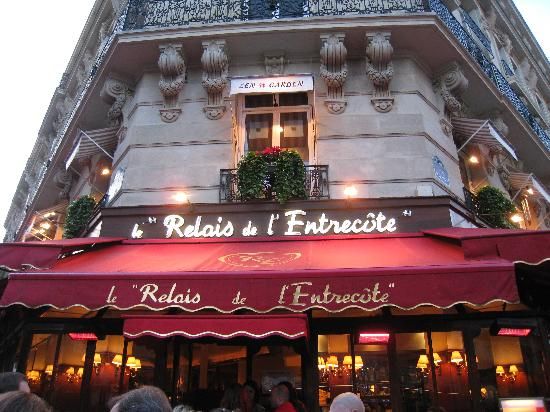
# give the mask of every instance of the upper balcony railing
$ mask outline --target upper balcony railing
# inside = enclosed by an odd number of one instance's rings
[[[133,30],[181,26],[193,23],[209,23],[288,18],[299,18],[332,15],[364,14],[413,13],[433,12],[438,16],[477,63],[487,76],[515,108],[542,142],[546,149],[550,151],[550,136],[540,125],[533,114],[512,88],[505,77],[493,63],[489,61],[477,43],[462,25],[440,0],[130,0],[123,30]],[[465,19],[470,28],[474,25],[482,43],[490,47],[490,42],[472,20]]]

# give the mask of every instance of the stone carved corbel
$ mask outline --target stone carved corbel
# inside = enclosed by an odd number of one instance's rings
[[[491,122],[495,128],[501,135],[505,137],[508,135],[509,129],[509,128],[503,119],[503,115],[502,111],[498,110],[496,110],[491,113],[489,117],[491,121]]]
[[[123,123],[123,114],[122,109],[127,100],[128,97],[132,95],[132,91],[129,85],[125,82],[114,77],[109,77],[106,81],[100,93],[100,95],[105,102],[112,105],[111,106],[107,113],[107,117],[111,126],[117,126]]]
[[[55,174],[54,179],[54,183],[60,191],[58,195],[58,200],[69,200],[70,191],[72,187],[74,178],[73,174],[70,170],[66,170],[62,168]]]
[[[322,47],[320,51],[320,76],[324,80],[328,90],[328,99],[325,100],[325,104],[329,112],[333,114],[339,114],[344,113],[347,103],[343,97],[343,87],[347,77],[347,50],[344,44],[345,35],[342,32],[337,34],[329,34],[321,35]]]
[[[184,59],[182,55],[182,50],[181,45],[169,44],[159,46],[161,53],[158,61],[158,65],[161,75],[159,82],[159,88],[164,100],[164,108],[159,110],[162,121],[169,123],[176,121],[181,113],[181,109],[178,105],[178,97],[184,86],[186,75],[186,67]]]
[[[223,100],[223,93],[228,81],[228,70],[229,60],[227,55],[226,44],[225,40],[215,40],[211,41],[203,42],[203,53],[201,59],[203,69],[202,84],[206,91],[208,96],[208,100],[207,105],[202,109],[208,119],[215,120],[222,118],[226,110]]]
[[[272,52],[268,52],[264,53],[264,58],[265,70],[267,75],[283,75],[286,61],[285,59],[285,55],[283,51],[274,51]]]
[[[392,110],[394,100],[391,95],[389,87],[394,74],[392,60],[393,52],[393,48],[390,43],[390,39],[391,33],[378,32],[366,34],[368,45],[366,51],[367,56],[366,61],[366,71],[367,75],[373,83],[375,88],[374,95],[371,101],[378,112],[386,113]]]
[[[441,73],[437,78],[435,82],[435,88],[443,98],[445,107],[450,114],[457,116],[459,115],[462,109],[462,104],[460,100],[460,96],[466,89],[469,83],[467,78],[465,77],[459,64],[455,62],[453,62],[444,70]]]

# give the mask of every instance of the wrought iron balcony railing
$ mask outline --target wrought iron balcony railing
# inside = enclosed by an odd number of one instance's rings
[[[308,200],[315,199],[329,199],[328,165],[308,165],[303,167],[305,168],[305,190]],[[237,169],[220,169],[219,202],[239,202],[242,200],[238,187],[238,180]],[[268,189],[264,200],[272,200],[277,196]]]
[[[130,0],[127,17],[124,30],[133,30],[151,27],[167,27],[187,25],[193,23],[207,23],[305,17],[331,15],[358,14],[382,14],[398,12],[426,12],[425,0],[355,0],[351,1],[333,0]]]
[[[475,35],[487,50],[492,54],[492,49],[490,40],[470,15],[463,9],[461,9],[461,14],[462,18],[466,25]]]

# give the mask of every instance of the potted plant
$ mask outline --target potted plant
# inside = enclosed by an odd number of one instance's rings
[[[92,215],[96,205],[96,201],[93,197],[86,195],[88,196],[83,196],[72,202],[68,207],[65,221],[63,237],[67,239],[73,238],[79,236],[86,227],[87,224]]]
[[[516,207],[506,195],[500,190],[492,186],[485,186],[478,191],[476,195],[477,211],[480,216],[494,227],[497,228],[504,228],[513,229],[518,227],[510,221],[510,215],[516,212]]]
[[[277,199],[281,204],[290,199],[306,199],[304,164],[298,152],[291,150],[285,150],[278,147],[270,147],[260,152],[249,152],[240,161],[237,168],[238,188],[242,201],[257,199]]]

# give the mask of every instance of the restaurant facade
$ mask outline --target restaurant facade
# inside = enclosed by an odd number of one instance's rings
[[[167,0],[97,1],[46,116],[6,221],[6,243],[0,245],[0,265],[6,273],[0,284],[0,369],[25,372],[32,389],[60,411],[104,411],[109,398],[148,383],[164,389],[173,405],[186,404],[204,412],[218,406],[224,390],[233,383],[257,382],[265,403],[274,384],[291,381],[309,411],[327,410],[337,394],[356,392],[370,411],[545,411],[550,391],[549,277],[550,273],[550,136],[550,66],[512,2],[441,1],[319,2],[186,2]]]

